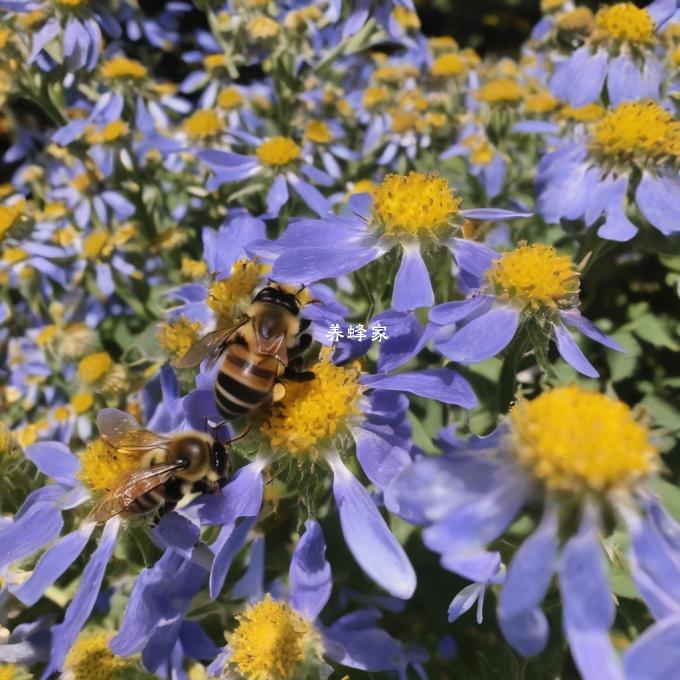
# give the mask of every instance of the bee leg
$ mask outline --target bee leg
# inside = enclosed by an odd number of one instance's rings
[[[307,333],[303,333],[298,337],[298,341],[296,345],[288,350],[288,355],[289,359],[296,358],[308,349],[312,342],[312,336]]]
[[[301,370],[303,365],[303,357],[296,357],[293,361],[289,362],[283,377],[292,382],[305,382],[313,380],[316,375],[311,371],[305,371]]]

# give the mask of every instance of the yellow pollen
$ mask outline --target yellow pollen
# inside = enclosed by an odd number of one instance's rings
[[[415,30],[419,29],[421,24],[417,12],[410,10],[404,6],[396,5],[392,13],[395,20],[399,23],[401,27],[407,30],[411,29]]]
[[[446,114],[436,111],[430,111],[425,115],[424,122],[434,128],[442,128],[447,124],[448,120]]]
[[[247,680],[294,680],[309,653],[311,648],[320,646],[317,633],[312,624],[296,612],[287,604],[275,601],[267,594],[263,600],[249,607],[241,614],[237,616],[238,625],[235,631],[228,635],[228,643],[232,653],[229,659],[229,665],[234,666],[239,676]]]
[[[43,347],[47,345],[54,340],[57,333],[57,329],[56,325],[47,325],[40,330],[36,336],[36,342],[38,346]]]
[[[451,217],[458,212],[462,199],[454,194],[447,179],[435,174],[424,174],[411,171],[408,175],[389,174],[375,189],[373,195],[374,199],[373,208],[375,216],[388,234],[401,233],[409,233],[415,235],[422,231],[428,232],[433,235],[449,226]]]
[[[62,217],[66,215],[67,210],[66,205],[59,201],[52,202],[46,203],[43,209],[42,214],[44,218],[49,219],[57,219]]]
[[[521,100],[523,96],[523,91],[521,86],[514,80],[507,78],[499,78],[501,79],[492,80],[480,87],[476,94],[478,100],[491,104],[504,104],[515,103]]]
[[[20,218],[26,206],[26,202],[23,198],[10,205],[0,205],[0,241],[5,235]]]
[[[139,467],[139,457],[138,452],[119,451],[99,438],[89,444],[80,455],[80,469],[78,476],[91,490],[99,492],[107,492],[113,489],[119,477],[123,474]]]
[[[181,272],[186,278],[197,279],[204,277],[207,273],[207,264],[202,260],[196,260],[183,255],[181,263]]]
[[[520,243],[519,247],[503,254],[493,262],[486,274],[487,280],[498,296],[518,302],[524,307],[538,308],[543,307],[555,308],[572,306],[578,302],[579,284],[579,275],[570,257],[565,255],[559,255],[552,246],[541,244],[532,244]]]
[[[258,146],[256,150],[256,154],[258,158],[263,164],[271,166],[284,166],[299,158],[301,150],[294,140],[289,137],[280,136],[276,136],[268,139]]]
[[[363,105],[368,109],[370,109],[386,101],[390,98],[390,92],[385,86],[370,86],[365,88],[362,98]]]
[[[622,487],[629,487],[656,470],[659,465],[658,452],[650,440],[647,428],[636,420],[630,408],[623,402],[573,385],[554,389],[544,393],[532,401],[520,400],[510,412],[512,450],[519,463],[552,490],[574,492],[592,491],[599,492]]]
[[[78,639],[71,648],[65,660],[63,677],[69,680],[90,680],[94,678],[98,680],[118,680],[124,678],[136,678],[140,680],[144,677],[150,677],[138,670],[137,665],[128,659],[115,656],[109,648],[109,643],[115,633],[101,631],[103,632],[86,632],[80,635]]]
[[[595,103],[591,103],[578,107],[573,107],[567,104],[562,107],[558,113],[558,117],[577,122],[582,122],[589,123],[597,121],[605,115],[606,111],[602,105]]]
[[[588,32],[593,28],[595,20],[593,13],[588,7],[577,7],[576,8],[562,15],[557,18],[557,25],[561,30],[569,32]]]
[[[70,183],[73,188],[79,193],[84,193],[87,188],[92,184],[92,178],[91,174],[87,171],[85,171],[76,176],[72,179]]]
[[[90,260],[97,260],[103,255],[107,255],[111,249],[109,246],[109,234],[105,231],[101,229],[92,232],[83,240],[83,255]]]
[[[431,72],[434,77],[441,77],[456,76],[464,74],[467,69],[467,65],[463,59],[458,54],[452,53],[448,53],[440,56],[433,61]]]
[[[294,456],[309,455],[316,458],[324,444],[341,430],[349,418],[358,412],[358,402],[362,389],[358,381],[360,374],[359,363],[354,363],[344,366],[336,366],[323,357],[312,369],[316,376],[313,380],[303,383],[287,383],[286,393],[282,401],[275,403],[263,424],[261,430],[268,437],[273,448],[279,448]]]
[[[24,14],[20,14],[17,18],[17,22],[22,28],[29,29],[35,25],[40,23],[46,19],[45,12],[38,10],[34,10]]]
[[[28,258],[28,253],[24,249],[17,247],[10,247],[6,248],[3,254],[3,261],[9,264],[15,264],[20,262]]]
[[[320,120],[313,120],[308,122],[305,128],[304,133],[305,138],[312,142],[320,144],[327,144],[333,140],[333,134],[332,132],[326,123]]]
[[[201,328],[201,322],[192,322],[183,316],[178,319],[159,325],[156,331],[156,338],[163,349],[175,359],[181,358],[198,339]]]
[[[373,74],[373,79],[382,82],[387,82],[395,84],[399,83],[408,78],[416,78],[419,74],[419,69],[413,65],[409,64],[402,64],[400,65],[386,65],[376,69]]]
[[[624,2],[601,8],[595,16],[595,22],[596,28],[601,30],[610,38],[616,41],[640,44],[649,44],[655,42],[654,25],[651,15],[644,9],[639,8],[629,2]]]
[[[57,4],[68,7],[75,7],[80,5],[85,1],[83,0],[57,0]]]
[[[96,144],[109,143],[118,139],[128,133],[129,127],[127,123],[121,120],[116,120],[109,123],[103,128],[100,130],[92,130],[86,134],[86,141],[91,144]]]
[[[113,361],[110,355],[106,352],[96,352],[83,357],[78,364],[78,376],[85,384],[92,385],[102,380],[111,369],[113,365]]]
[[[524,108],[526,113],[530,114],[541,115],[549,113],[555,110],[559,106],[559,102],[550,92],[546,91],[528,95],[524,102]]]
[[[229,323],[235,321],[243,312],[252,299],[255,289],[261,280],[272,268],[268,265],[259,263],[256,259],[249,260],[241,259],[234,263],[229,277],[224,279],[214,281],[210,286],[207,301],[208,306],[218,315],[223,322]]]
[[[433,51],[450,51],[458,48],[458,44],[452,36],[433,36],[428,39],[428,44]]]
[[[413,111],[405,111],[398,109],[393,109],[390,111],[391,119],[391,130],[398,134],[403,134],[415,129],[419,120],[419,115]]]
[[[147,69],[140,63],[122,56],[116,56],[103,63],[101,67],[101,74],[104,78],[113,79],[124,78],[141,79],[147,76]]]
[[[27,671],[23,667],[13,664],[0,664],[0,680],[27,680],[31,677]],[[0,586],[4,582],[0,579]]]
[[[253,18],[249,22],[247,28],[248,31],[253,38],[257,40],[268,40],[277,36],[279,32],[279,24],[274,20],[268,17],[262,16]]]
[[[546,13],[552,12],[561,8],[565,4],[566,0],[541,0],[540,5],[541,12]]]
[[[20,446],[24,449],[37,441],[40,427],[37,422],[26,426],[17,431],[16,438]]]
[[[645,163],[654,163],[667,157],[680,158],[680,122],[674,120],[672,114],[664,109],[655,101],[624,103],[610,111],[593,126],[591,141],[591,150],[614,163],[623,163],[634,161]]]
[[[470,160],[473,164],[480,165],[488,165],[494,159],[494,148],[484,136],[472,134],[463,139],[461,143],[470,149]]]
[[[184,130],[188,137],[192,139],[201,139],[211,137],[222,131],[223,124],[217,112],[211,109],[195,111],[184,123]]]
[[[68,420],[70,416],[70,412],[68,408],[62,405],[55,408],[52,413],[53,418],[58,422],[64,422]]]
[[[214,70],[225,66],[224,53],[216,53],[207,55],[203,59],[203,63],[204,67],[208,70]]]
[[[223,109],[229,111],[239,108],[243,104],[243,99],[239,91],[235,87],[230,87],[222,90],[219,94],[217,100],[218,106]]]
[[[94,403],[94,398],[91,393],[83,392],[74,394],[71,398],[70,403],[74,411],[78,415],[82,415],[91,409]]]

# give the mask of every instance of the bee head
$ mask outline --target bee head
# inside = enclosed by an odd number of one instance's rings
[[[296,293],[292,287],[279,284],[270,280],[268,285],[257,293],[253,302],[260,302],[275,305],[283,308],[295,316],[299,315],[302,305],[298,297],[299,292],[305,288],[298,289]]]
[[[212,453],[210,441],[204,436],[195,433],[181,436],[174,441],[169,451],[169,458],[171,462],[183,463],[182,469],[177,472],[178,476],[191,480],[195,480],[203,477],[212,465]]]

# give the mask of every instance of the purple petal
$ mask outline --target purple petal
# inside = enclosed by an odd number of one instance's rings
[[[32,63],[38,56],[42,49],[60,33],[61,29],[59,22],[56,18],[51,18],[37,31],[33,37],[31,53],[28,58],[28,63]]]
[[[241,577],[234,585],[231,592],[231,599],[245,599],[249,602],[256,602],[262,599],[265,593],[264,579],[265,557],[265,542],[263,536],[258,536],[252,540],[249,552],[247,569]]]
[[[251,169],[257,165],[257,161],[254,157],[234,153],[215,150],[205,150],[197,153],[197,157],[212,169],[218,172],[224,169],[231,169],[236,167]]]
[[[77,530],[66,535],[41,556],[29,579],[23,582],[18,588],[13,591],[14,596],[26,605],[31,606],[41,598],[47,588],[51,586],[71,565],[80,554],[87,543],[95,527],[94,523],[87,523]]]
[[[603,51],[598,51],[591,55],[591,46],[587,44],[573,52],[567,60],[556,66],[555,72],[550,81],[550,87],[554,95],[575,107],[581,106],[599,99],[604,82],[607,68],[607,53]],[[578,87],[574,87],[574,83],[578,83]]]
[[[390,531],[365,488],[358,482],[337,455],[328,458],[328,462],[333,471],[333,490],[346,543],[358,564],[371,579],[395,597],[406,599],[411,598],[416,586],[416,576],[412,566],[402,547]]]
[[[612,105],[617,106],[624,101],[647,99],[658,99],[661,80],[661,71],[659,63],[651,54],[642,61],[642,71],[636,61],[627,52],[623,52],[610,61],[608,66],[607,89]]]
[[[434,302],[434,294],[430,279],[430,275],[421,254],[419,242],[403,244],[403,256],[395,279],[392,300],[392,305],[395,310],[404,312],[421,307],[430,307]]]
[[[63,622],[53,628],[52,637],[52,648],[50,662],[43,676],[61,669],[68,653],[86,622],[96,602],[105,573],[106,568],[116,543],[116,539],[120,524],[119,517],[114,517],[107,522],[104,528],[100,544],[90,558],[83,572],[82,578],[76,594],[66,610]]]
[[[405,391],[425,398],[437,400],[443,403],[455,405],[465,408],[474,408],[477,404],[477,399],[468,382],[459,373],[447,368],[438,368],[412,372],[407,372],[394,375],[369,375],[361,377],[361,383],[366,386],[378,389],[398,391]]]
[[[472,608],[477,601],[481,592],[485,586],[481,583],[473,583],[462,589],[454,598],[450,604],[447,612],[449,624],[455,621],[462,615]]]
[[[57,506],[52,502],[37,502],[21,515],[0,531],[0,571],[18,560],[28,557],[55,539],[59,534],[63,525],[63,519]]]
[[[665,235],[670,235],[680,231],[680,179],[676,176],[665,176],[655,177],[645,172],[636,191],[636,202],[642,213],[650,223]]]
[[[617,343],[611,339],[588,319],[581,315],[578,309],[560,311],[560,316],[564,323],[577,329],[585,336],[609,348],[619,352],[625,353],[625,350]]]
[[[532,212],[520,212],[494,208],[480,208],[476,209],[461,210],[460,215],[468,219],[474,220],[493,221],[517,218],[526,218],[534,216]]]
[[[287,178],[293,189],[307,205],[313,211],[322,217],[330,212],[331,206],[328,200],[314,187],[292,173],[288,173]]]
[[[509,306],[498,306],[472,320],[455,333],[449,340],[439,343],[435,343],[438,351],[451,360],[459,363],[470,364],[483,361],[495,355],[505,348],[515,335],[519,321],[520,315],[519,311]]]
[[[397,474],[410,463],[411,459],[402,439],[394,435],[372,430],[368,427],[356,427],[351,429],[356,445],[357,457],[363,470],[372,483],[382,489],[386,488]]]
[[[645,8],[646,12],[651,16],[657,28],[659,27],[674,15],[678,6],[677,0],[655,0]]]
[[[311,247],[283,254],[274,263],[271,276],[274,280],[283,282],[306,283],[306,284],[352,272],[360,268],[378,258],[385,252],[383,247],[376,244],[361,248],[351,248]]]
[[[200,530],[198,526],[180,514],[172,512],[162,518],[161,520],[152,531],[152,535],[154,539],[161,547],[173,550],[186,559],[190,559],[200,536]]]
[[[573,339],[569,331],[560,323],[553,324],[558,352],[563,359],[570,365],[579,372],[587,376],[595,378],[599,376],[598,372],[586,358],[582,351]]]
[[[443,555],[442,564],[448,569],[464,577],[477,583],[484,583],[499,576],[501,561],[499,552],[493,552],[481,549],[474,549],[467,551],[458,551],[455,553]]]
[[[74,484],[74,476],[80,465],[78,460],[63,443],[56,441],[38,442],[27,447],[25,453],[26,457],[34,463],[42,473],[58,482],[69,485]]]
[[[305,532],[298,543],[292,558],[289,571],[290,595],[290,602],[293,607],[312,621],[316,619],[326,604],[330,596],[332,588],[332,578],[330,565],[325,558],[326,545],[320,525],[315,520],[306,520],[305,525]]]
[[[429,313],[429,320],[434,323],[440,325],[447,325],[454,324],[482,310],[491,303],[493,299],[491,296],[477,295],[466,300],[454,301],[441,304],[432,308]]]
[[[628,680],[668,680],[677,674],[677,670],[680,666],[680,617],[675,616],[658,623],[649,628],[626,649],[623,655],[623,661],[625,676]]]
[[[465,282],[472,288],[480,287],[483,282],[484,273],[491,266],[492,262],[500,257],[499,253],[485,245],[464,239],[454,238],[444,243],[450,251],[457,265],[463,273],[469,275]]]
[[[279,174],[274,180],[267,194],[267,211],[270,216],[278,216],[281,208],[286,204],[289,198],[288,186],[284,176]]]
[[[257,521],[257,516],[243,518],[238,524],[228,524],[223,527],[216,541],[211,547],[216,553],[210,575],[209,590],[211,599],[218,598],[233,561],[236,556],[246,544],[249,532]]]
[[[544,597],[555,569],[558,547],[557,524],[557,516],[554,508],[549,507],[546,511],[539,527],[526,539],[512,559],[506,577],[500,597],[498,611],[499,624],[508,642],[522,655],[529,656],[539,653],[545,646],[548,636],[548,629],[543,616],[537,612]]]

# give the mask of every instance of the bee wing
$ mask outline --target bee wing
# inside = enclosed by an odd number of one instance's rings
[[[142,427],[131,414],[112,408],[107,408],[99,411],[97,418],[97,425],[102,438],[117,449],[131,451],[146,451],[156,448],[165,448],[171,440]]]
[[[255,340],[257,354],[267,356],[273,356],[285,367],[288,363],[288,350],[286,342],[286,334],[282,333],[271,338],[265,339],[257,334]]]
[[[153,489],[169,481],[177,470],[182,467],[182,463],[171,463],[133,471],[125,474],[117,481],[113,489],[104,496],[93,508],[86,519],[99,523],[105,522],[112,517],[126,510],[134,501]]]
[[[251,319],[245,315],[239,322],[234,325],[218,329],[206,334],[193,344],[189,349],[179,360],[175,362],[175,366],[179,368],[189,368],[198,365],[204,358],[209,357],[211,362],[214,362],[224,350],[229,340],[234,333]]]

